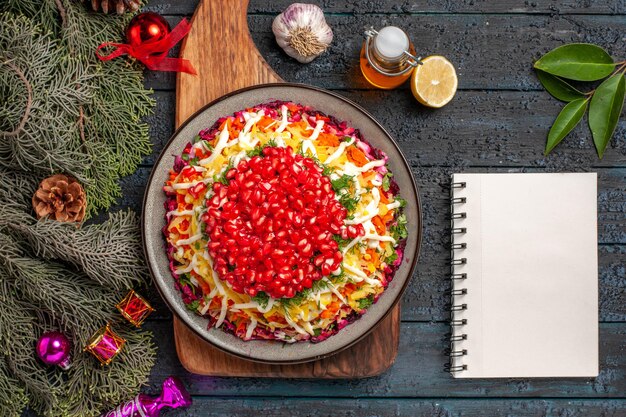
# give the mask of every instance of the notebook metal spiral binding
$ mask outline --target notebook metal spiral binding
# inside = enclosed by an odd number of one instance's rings
[[[451,297],[450,308],[452,333],[448,338],[450,346],[445,353],[451,360],[444,366],[444,371],[452,373],[457,373],[467,370],[467,365],[462,363],[461,359],[467,355],[467,349],[457,349],[457,343],[467,340],[467,334],[462,332],[462,327],[467,324],[467,319],[463,318],[456,318],[455,314],[467,310],[468,306],[466,302],[461,302],[458,298],[467,294],[467,288],[455,288],[445,292]],[[451,271],[450,278],[452,285],[458,286],[455,282],[459,283],[463,280],[467,279],[467,273],[463,273],[455,272],[455,267],[467,264],[467,257],[457,257],[458,252],[467,249],[467,243],[458,241],[468,230],[464,227],[459,227],[454,223],[467,218],[467,213],[462,210],[462,205],[468,202],[466,197],[455,197],[451,194],[451,211],[450,219],[451,223],[451,232],[453,237],[453,241],[451,245],[451,259],[450,263]],[[455,190],[463,189],[467,186],[465,182],[453,182],[451,185],[451,193]]]

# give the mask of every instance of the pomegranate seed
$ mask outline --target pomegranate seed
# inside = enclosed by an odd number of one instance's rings
[[[313,159],[295,155],[291,148],[265,147],[262,155],[242,161],[235,167],[228,170],[225,175],[230,181],[228,185],[214,183],[212,187],[215,195],[208,200],[207,211],[201,218],[210,237],[207,248],[219,277],[229,283],[235,291],[253,296],[262,291],[275,298],[286,297],[290,298],[340,267],[343,257],[332,235],[339,235],[344,239],[364,235],[364,229],[361,225],[344,227],[347,210],[336,200],[330,179],[322,175],[322,170]]]

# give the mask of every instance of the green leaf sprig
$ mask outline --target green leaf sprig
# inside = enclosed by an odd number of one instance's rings
[[[534,64],[539,81],[552,96],[567,103],[557,117],[549,132],[544,154],[548,155],[580,122],[589,108],[588,122],[598,155],[602,158],[619,121],[624,102],[626,87],[626,61],[617,62],[602,48],[594,44],[576,43],[561,46],[547,53]],[[605,79],[596,89],[585,93],[572,86],[567,80],[582,81],[596,81]]]

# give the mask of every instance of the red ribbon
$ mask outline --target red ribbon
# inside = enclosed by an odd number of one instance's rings
[[[108,61],[123,55],[127,54],[135,58],[141,62],[150,70],[183,72],[195,75],[198,74],[189,60],[178,58],[171,58],[166,56],[170,49],[174,46],[188,34],[191,29],[191,25],[184,18],[174,29],[161,40],[154,42],[150,42],[135,46],[127,44],[113,43],[108,42],[100,44],[96,51],[97,57],[102,61]],[[114,47],[117,49],[105,56],[99,54],[100,50],[107,47]]]

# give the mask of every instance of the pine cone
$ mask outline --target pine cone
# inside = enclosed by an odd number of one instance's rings
[[[127,11],[134,12],[138,10],[141,5],[141,0],[91,0],[91,5],[94,11],[98,11],[100,8],[105,14],[114,10],[120,15]]]
[[[60,174],[56,174],[43,180],[32,199],[33,208],[38,218],[50,217],[62,222],[81,222],[85,216],[86,206],[86,195],[81,185],[75,178]]]

